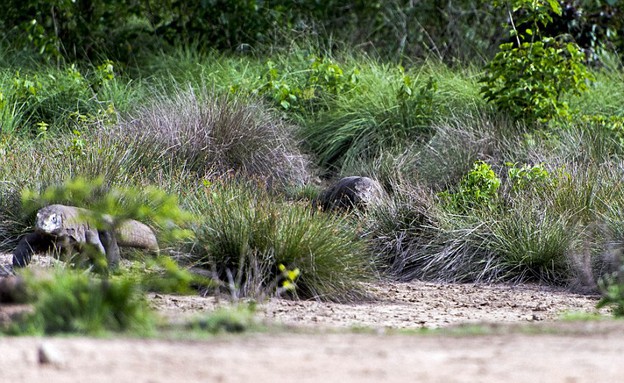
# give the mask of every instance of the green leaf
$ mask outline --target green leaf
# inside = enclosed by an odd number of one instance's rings
[[[561,6],[557,0],[547,0],[553,12],[559,16],[563,15],[562,14],[562,10]]]

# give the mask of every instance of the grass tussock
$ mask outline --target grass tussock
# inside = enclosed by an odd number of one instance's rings
[[[386,274],[400,280],[425,279],[452,281],[534,281],[551,284],[572,286],[584,291],[596,291],[598,282],[618,269],[618,255],[622,250],[621,227],[618,222],[621,206],[621,180],[611,162],[598,166],[581,165],[549,169],[545,178],[519,181],[518,176],[503,172],[510,165],[502,166],[497,170],[503,181],[499,193],[480,205],[474,202],[466,208],[446,204],[437,191],[425,182],[415,183],[411,181],[395,182],[393,197],[375,209],[369,218],[371,238],[377,253],[383,262]]]
[[[177,92],[173,97],[162,95],[124,119],[114,131],[106,128],[99,133],[104,136],[114,134],[115,140],[110,144],[123,146],[130,145],[143,155],[139,160],[143,166],[172,162],[175,167],[187,169],[201,175],[215,172],[219,174],[236,173],[273,183],[277,186],[305,184],[309,180],[308,161],[298,148],[291,127],[274,115],[261,102],[249,101],[236,97],[219,96],[204,90],[197,92],[191,89]]]
[[[300,275],[295,282],[296,286],[295,294],[300,298],[345,301],[360,298],[364,295],[363,288],[358,282],[371,278],[373,269],[365,244],[360,240],[352,222],[348,218],[314,211],[309,205],[287,203],[269,194],[256,183],[243,181],[227,182],[218,179],[205,188],[204,195],[199,195],[191,208],[202,217],[196,231],[196,241],[191,250],[191,262],[212,272],[231,295],[259,297],[273,294],[282,284],[280,264],[289,270],[300,269]]]

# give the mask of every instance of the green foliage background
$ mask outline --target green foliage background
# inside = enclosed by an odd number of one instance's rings
[[[23,1],[7,0],[0,5],[0,23],[12,46],[35,49],[49,60],[88,58],[92,60],[103,56],[122,62],[134,62],[147,51],[167,46],[193,42],[202,48],[247,51],[267,50],[278,45],[287,46],[303,34],[316,36],[321,44],[330,50],[338,41],[353,45],[365,45],[368,51],[390,56],[420,57],[430,55],[448,61],[489,57],[500,40],[502,24],[507,21],[508,13],[495,9],[492,2],[478,0],[444,1],[429,0],[416,2],[403,0],[342,2],[333,0],[264,1],[254,0],[197,0],[193,1],[113,0],[104,2],[89,0],[27,0]],[[622,47],[621,4],[617,1],[576,1],[561,1],[564,11],[563,15],[551,28],[552,36],[569,33],[584,47],[596,51],[606,46]]]
[[[149,206],[149,200],[176,201],[196,218],[189,229],[195,236],[166,241],[166,255],[177,262],[160,264],[165,274],[179,277],[162,289],[196,282],[203,291],[255,297],[277,294],[316,299],[347,300],[364,298],[361,282],[377,277],[407,280],[416,278],[451,281],[532,281],[607,292],[608,302],[618,302],[619,250],[624,244],[624,229],[620,221],[624,205],[620,172],[624,158],[624,80],[620,54],[623,42],[622,4],[618,1],[449,1],[273,1],[9,0],[0,3],[0,26],[6,33],[0,47],[0,247],[10,252],[20,235],[31,230],[33,214],[19,201],[24,189],[38,195],[73,180],[99,180],[97,195],[82,204],[146,218],[131,206]],[[389,193],[386,201],[370,211],[345,213],[314,211],[312,199],[335,178],[360,174],[378,179]],[[104,291],[100,285],[77,277],[71,282],[89,295]],[[201,268],[209,283],[198,283],[176,267]],[[156,222],[161,236],[174,230],[165,220]],[[119,193],[116,206],[107,206],[106,191]],[[131,285],[121,284],[127,302],[134,304]],[[300,271],[295,278],[284,278],[284,271]],[[153,279],[138,279],[141,286],[150,286]],[[128,271],[142,273],[136,263]],[[297,287],[286,291],[284,281]]]

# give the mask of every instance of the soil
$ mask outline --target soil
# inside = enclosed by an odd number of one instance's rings
[[[382,282],[366,285],[374,300],[349,304],[271,299],[257,307],[256,318],[271,330],[193,340],[65,337],[0,337],[0,381],[5,382],[134,382],[265,382],[286,381],[309,382],[502,382],[552,382],[619,381],[624,371],[624,322],[611,319],[608,310],[600,312],[602,320],[569,320],[564,317],[585,317],[596,312],[598,296],[575,294],[565,290],[533,285],[443,284],[416,281],[409,283]],[[148,297],[154,308],[169,321],[182,321],[231,303],[211,297],[153,294]],[[0,307],[0,316],[9,315],[16,306],[4,305]],[[0,257],[0,267],[7,260]]]

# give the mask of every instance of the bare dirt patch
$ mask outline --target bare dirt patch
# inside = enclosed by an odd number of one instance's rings
[[[258,306],[258,315],[266,321],[309,328],[352,328],[397,329],[437,328],[460,324],[552,322],[569,313],[595,313],[598,296],[574,294],[562,289],[535,285],[502,285],[429,283],[416,281],[408,283],[382,282],[366,285],[374,300],[365,302],[344,304],[314,301],[295,301],[275,298]],[[173,320],[212,310],[221,303],[213,297],[173,296],[153,294],[151,298],[154,306],[160,313]]]
[[[611,320],[579,322],[560,321],[564,313],[594,313],[598,297],[571,293],[565,290],[533,285],[444,284],[419,282],[405,283],[380,282],[366,286],[376,300],[350,304],[272,299],[258,306],[257,318],[265,323],[286,325],[288,329],[263,333],[222,336],[192,341],[151,339],[31,338],[0,338],[0,375],[2,381],[21,382],[129,381],[136,382],[271,382],[281,380],[304,382],[332,381],[357,382],[499,382],[503,380],[517,382],[547,382],[618,381],[624,371],[621,361],[624,350],[624,323]],[[180,321],[209,312],[228,302],[210,297],[152,294],[149,298],[154,308],[163,316],[173,321]],[[41,364],[37,352],[43,344],[59,355],[60,363]],[[456,330],[468,324],[481,326],[481,335],[468,335],[469,330]],[[439,329],[425,335],[400,330],[424,328]],[[349,330],[355,328],[372,329],[359,334]],[[0,313],[11,308],[2,306]]]

